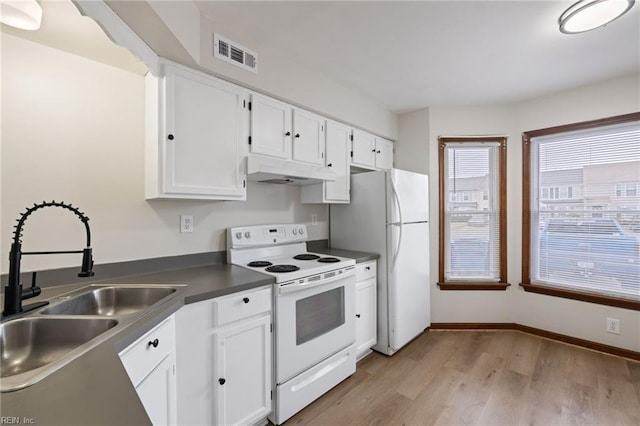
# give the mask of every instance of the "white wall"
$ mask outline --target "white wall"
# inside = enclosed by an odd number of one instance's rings
[[[3,273],[8,272],[8,254],[14,221],[26,206],[44,200],[65,200],[82,209],[90,218],[95,262],[102,263],[221,250],[225,249],[225,230],[228,226],[280,222],[302,222],[308,224],[310,240],[328,238],[328,209],[321,205],[300,205],[298,187],[248,182],[247,202],[145,201],[143,188],[144,104],[144,80],[141,76],[6,34],[1,34],[2,86],[1,228],[0,255]],[[23,250],[81,249],[84,245],[84,229],[69,211],[49,208],[36,213],[26,222]],[[80,265],[77,255],[58,256],[24,256],[23,270]],[[195,221],[195,233],[178,234],[179,214],[192,214]],[[311,226],[311,214],[318,214],[318,226]]]
[[[236,19],[223,20],[201,14],[197,23],[193,16],[198,13],[194,7],[185,12],[183,3],[152,0],[148,2],[129,2],[107,1],[108,5],[153,49],[161,56],[189,66],[195,67],[223,78],[345,123],[393,140],[397,140],[397,116],[365,95],[330,78],[302,64],[271,40],[250,38],[242,26],[247,24]],[[258,74],[250,72],[213,57],[213,32],[219,34],[258,54]],[[194,40],[193,34],[199,27],[199,40]],[[199,47],[199,55],[193,51]]]
[[[298,63],[277,45],[269,45],[263,40],[247,39],[245,34],[236,22],[217,23],[202,15],[200,24],[201,30],[201,46],[200,65],[209,70],[238,82],[260,90],[321,114],[393,140],[397,140],[397,116],[357,91],[342,85],[313,70]],[[258,53],[258,73],[254,74],[213,57],[213,32],[217,32],[226,37]]]
[[[640,312],[624,309],[528,293],[516,288],[513,292],[512,308],[520,323],[526,325],[640,352]],[[520,132],[613,116],[640,111],[640,73],[578,89],[544,97],[520,104],[516,106],[516,126]],[[621,335],[616,335],[605,332],[605,322],[607,317],[617,318],[621,320]],[[519,226],[512,235],[519,235]],[[513,254],[521,255],[521,249]],[[520,263],[518,258],[517,266],[519,271]]]
[[[411,171],[419,173],[428,174],[429,168],[429,108],[419,110],[404,114],[398,117],[398,140],[394,147],[394,166],[397,168]]]
[[[519,286],[521,276],[522,152],[521,133],[525,131],[640,111],[640,76],[634,75],[513,105],[454,108],[429,108],[429,169],[431,177],[431,238],[432,298],[432,322],[513,322],[626,349],[640,351],[640,312],[524,292]],[[505,291],[440,291],[436,285],[438,266],[438,151],[437,136],[462,135],[481,135],[498,134],[507,135],[508,269],[508,280],[512,286]],[[618,336],[605,332],[605,317],[620,318],[622,333]],[[405,119],[401,115],[399,134],[403,136]],[[418,156],[423,155],[417,149],[413,152]]]

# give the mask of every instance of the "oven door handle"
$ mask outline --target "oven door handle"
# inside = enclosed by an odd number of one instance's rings
[[[312,282],[282,285],[279,289],[279,294],[284,294],[308,289],[328,284],[332,282],[346,278],[355,275],[355,268],[347,270],[341,274],[337,274],[333,277],[322,279]]]

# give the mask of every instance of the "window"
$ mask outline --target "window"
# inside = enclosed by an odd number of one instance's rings
[[[528,291],[640,310],[640,199],[638,192],[640,177],[640,112],[622,116],[523,133],[523,255],[522,286]]]
[[[634,182],[628,182],[626,183],[617,183],[615,187],[616,197],[638,197],[638,188],[639,184]]]
[[[509,285],[506,281],[506,186],[506,137],[473,137],[459,138],[439,137],[439,195],[440,223],[439,241],[440,247],[439,270],[439,284],[441,290],[504,290]]]

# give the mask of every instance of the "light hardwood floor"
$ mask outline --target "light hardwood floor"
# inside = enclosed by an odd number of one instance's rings
[[[374,352],[358,363],[356,373],[286,422],[286,426],[299,425],[561,425],[576,424],[603,425],[640,425],[640,363],[572,346],[516,331],[434,331],[424,333],[391,358]]]

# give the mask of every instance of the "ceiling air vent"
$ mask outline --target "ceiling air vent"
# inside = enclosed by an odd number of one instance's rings
[[[237,43],[233,42],[214,33],[214,57],[218,58],[250,71],[257,73],[257,57],[256,53],[249,50]]]

